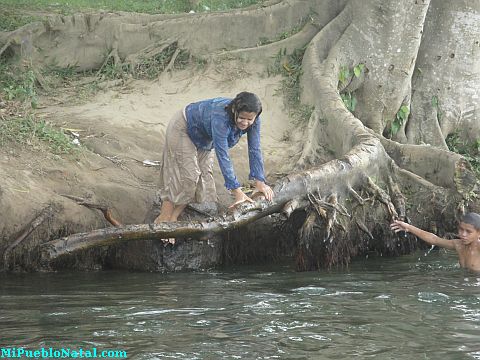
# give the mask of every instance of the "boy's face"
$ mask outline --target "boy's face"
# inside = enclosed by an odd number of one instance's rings
[[[480,238],[480,230],[476,229],[473,225],[461,222],[460,221],[458,228],[458,234],[459,238],[462,242],[463,245],[469,245],[473,243],[474,241],[478,241]]]

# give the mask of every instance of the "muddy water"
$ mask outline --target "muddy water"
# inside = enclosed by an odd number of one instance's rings
[[[356,261],[347,271],[296,273],[289,267],[243,267],[199,273],[181,274],[130,273],[118,272],[14,275],[0,273],[0,337],[2,346],[32,349],[68,349],[99,352],[106,349],[127,351],[128,359],[425,359],[480,359],[480,277],[457,268],[455,257],[439,252],[426,255],[422,253],[400,258],[381,258]]]

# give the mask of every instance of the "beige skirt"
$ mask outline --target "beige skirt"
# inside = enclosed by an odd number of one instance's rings
[[[183,111],[179,111],[173,116],[168,125],[166,132],[165,142],[161,168],[160,169],[160,189],[159,191],[161,200],[167,200],[177,205],[183,205],[195,202],[212,202],[216,201],[216,193],[213,172],[214,151],[202,150],[198,150],[189,137],[187,131],[187,123],[185,119]]]

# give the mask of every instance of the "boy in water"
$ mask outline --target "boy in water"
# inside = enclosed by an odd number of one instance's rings
[[[441,238],[432,233],[420,229],[410,224],[396,220],[391,224],[391,229],[396,232],[403,231],[411,233],[426,242],[443,248],[455,250],[458,254],[460,266],[480,273],[480,215],[476,213],[468,213],[461,218],[458,227],[458,239],[449,240]]]

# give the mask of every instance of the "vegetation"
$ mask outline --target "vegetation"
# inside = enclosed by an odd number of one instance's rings
[[[68,154],[75,153],[79,147],[73,143],[71,138],[61,130],[55,128],[44,121],[37,121],[34,111],[38,105],[39,93],[54,95],[58,90],[80,82],[86,76],[90,76],[92,80],[82,85],[76,86],[74,91],[79,92],[77,98],[91,95],[97,92],[102,81],[120,79],[124,80],[130,77],[141,79],[154,79],[169,66],[176,69],[186,67],[192,60],[187,51],[179,50],[173,58],[177,49],[176,45],[172,45],[153,58],[142,60],[133,67],[128,65],[115,65],[111,57],[100,70],[78,73],[74,66],[63,68],[52,66],[44,69],[41,73],[30,66],[19,65],[0,61],[0,110],[4,110],[0,114],[0,147],[13,144],[38,146],[38,140],[47,144],[51,152],[55,154]],[[197,60],[196,65],[201,64]]]
[[[13,71],[13,67],[10,67],[5,64],[0,64],[0,71],[2,75],[0,77],[0,88],[5,95],[5,100],[10,101],[15,100],[20,101],[29,102],[31,107],[36,109],[37,104],[36,77],[31,69],[23,72]]]
[[[10,10],[3,10],[0,14],[0,31],[11,31],[29,23],[42,19],[38,16],[21,15]],[[0,7],[2,3],[0,0]]]
[[[296,49],[290,54],[286,54],[286,49],[282,49],[276,56],[272,65],[267,70],[268,76],[277,75],[282,75],[284,78],[281,83],[281,88],[277,91],[283,95],[291,116],[297,121],[305,121],[309,119],[313,110],[314,109],[310,106],[302,104],[300,100],[301,94],[300,80],[302,73],[302,61],[306,47]]]
[[[392,123],[391,126],[390,131],[390,135],[392,136],[396,134],[404,123],[405,123],[406,118],[407,119],[410,112],[410,110],[408,106],[404,105],[402,105],[396,114],[395,118]]]
[[[0,62],[0,147],[14,144],[38,147],[41,143],[46,144],[51,152],[55,154],[71,154],[77,152],[78,146],[73,143],[71,138],[61,130],[57,129],[43,120],[38,120],[35,115],[34,111],[38,105],[38,94],[41,87],[38,79],[41,75],[35,73],[34,69],[29,66],[25,67],[9,64],[4,62]],[[68,70],[64,70],[66,76]]]
[[[462,141],[462,139],[458,132],[453,133],[448,135],[446,141],[449,150],[457,153],[463,156],[470,164],[479,178],[480,176],[480,138],[473,142]]]
[[[359,78],[365,70],[365,64],[359,63],[351,69],[346,66],[342,66],[339,73],[339,88],[344,89],[339,93],[346,107],[349,111],[353,113],[355,111],[357,100],[353,92],[345,90],[354,78]]]
[[[73,143],[72,139],[61,130],[52,126],[43,120],[38,120],[32,112],[26,111],[22,113],[16,112],[11,112],[9,108],[8,116],[0,115],[0,146],[4,146],[13,144],[33,146],[35,148],[40,147],[42,143],[47,145],[50,151],[55,154],[74,154],[79,151],[79,147]],[[15,103],[8,103],[11,106],[15,106]],[[7,107],[5,102],[3,111]]]
[[[355,110],[357,102],[356,98],[353,94],[352,92],[347,92],[339,94],[341,97],[343,102],[348,110],[353,113]]]
[[[102,79],[112,80],[113,79],[122,79],[130,77],[137,79],[155,79],[163,72],[170,68],[173,69],[182,69],[186,67],[194,61],[196,65],[203,64],[202,60],[191,57],[188,51],[178,48],[176,43],[173,43],[155,56],[142,58],[138,61],[134,63],[129,63],[115,64],[114,60],[111,56],[100,69],[97,74]]]
[[[469,162],[477,176],[480,177],[480,139],[476,139],[476,141],[470,141],[462,140],[463,136],[460,136],[459,132],[455,132],[448,135],[445,140],[448,148],[452,151],[461,155]],[[440,107],[440,102],[437,96],[433,96],[431,100],[432,107],[436,110],[437,120],[440,121],[443,115],[442,111]]]
[[[146,13],[152,14],[163,13],[179,13],[193,11],[198,12],[221,11],[249,6],[261,3],[264,0],[202,0],[198,1],[180,0],[124,0],[120,1],[112,0],[58,0],[54,1],[48,0],[0,0],[0,7],[3,11],[0,15],[0,31],[11,31],[34,20],[38,20],[41,18],[36,14],[53,13],[68,15],[78,12],[95,11],[103,10],[106,11],[120,11]],[[26,13],[28,15],[18,15]]]

